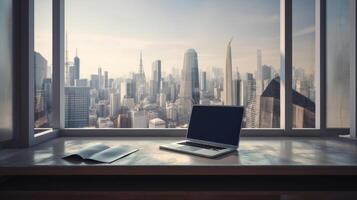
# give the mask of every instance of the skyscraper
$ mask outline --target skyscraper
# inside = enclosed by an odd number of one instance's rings
[[[179,95],[181,99],[185,99],[190,101],[194,104],[198,104],[200,96],[199,95],[199,88],[198,67],[198,60],[196,51],[193,49],[189,49],[185,52],[184,57],[184,62],[182,72],[181,82],[180,95]],[[189,106],[190,107],[193,105]]]
[[[264,85],[262,68],[262,52],[259,48],[257,51],[257,69],[256,86],[256,93],[257,95],[261,95],[263,91]]]
[[[206,71],[202,71],[204,72],[201,72],[200,87],[202,92],[205,92],[203,93],[207,92],[207,75]]]
[[[42,90],[43,88],[43,84],[45,77],[46,79],[47,71],[47,61],[40,53],[36,52],[35,51],[35,55],[34,59],[35,63],[34,62],[35,70],[35,84],[36,90]]]
[[[198,104],[200,99],[199,89],[198,66],[197,52],[193,49],[188,49],[184,55],[184,60],[181,78],[181,82],[179,95],[178,102],[179,123],[183,124],[187,124],[191,111],[193,104]]]
[[[120,95],[117,93],[111,93],[110,96],[109,100],[110,104],[110,108],[109,110],[110,116],[115,117],[116,117],[119,111],[120,105]]]
[[[90,88],[88,87],[65,87],[65,127],[70,128],[81,128],[85,127],[89,125],[89,117],[90,95]]]
[[[233,96],[232,77],[232,65],[231,46],[231,41],[233,40],[230,40],[227,47],[226,64],[224,79],[224,92],[224,104],[227,105],[232,105],[233,103]]]
[[[80,78],[80,60],[77,53],[78,53],[76,48],[76,56],[74,58],[74,65],[69,68],[69,77],[70,83],[68,83],[72,86],[76,85],[75,84],[75,80],[79,80]]]
[[[103,89],[103,80],[102,69],[100,66],[98,69],[98,77],[99,89]]]
[[[108,88],[109,86],[108,72],[109,71],[104,71],[104,88]]]
[[[157,93],[158,95],[160,91],[161,81],[161,60],[157,60],[153,62],[152,67],[152,76],[151,80],[155,81],[154,82],[153,89],[153,97],[156,101],[157,97]]]

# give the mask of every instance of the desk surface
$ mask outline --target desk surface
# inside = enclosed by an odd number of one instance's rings
[[[258,137],[241,139],[239,151],[215,159],[211,159],[177,153],[159,149],[159,145],[181,140],[183,138],[160,137],[61,137],[27,149],[5,149],[0,151],[0,175],[177,175],[301,175],[357,175],[357,142],[334,138],[271,137],[263,138]],[[109,164],[102,164],[70,161],[60,158],[65,154],[99,142],[112,146],[123,144],[131,145],[141,150],[124,158]]]

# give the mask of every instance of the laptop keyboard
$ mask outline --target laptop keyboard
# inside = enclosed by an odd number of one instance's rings
[[[220,150],[225,149],[225,148],[214,146],[204,144],[200,144],[191,142],[186,141],[188,142],[183,142],[178,144],[189,146],[201,148],[206,149],[216,150],[216,151]]]

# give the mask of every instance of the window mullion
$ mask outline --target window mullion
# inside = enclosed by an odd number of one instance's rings
[[[284,129],[286,134],[290,134],[292,130],[292,0],[280,0],[280,16],[281,14],[280,21],[281,19],[280,28],[280,48],[281,76],[280,99],[281,103],[280,105],[281,109],[280,124],[282,129]]]
[[[64,98],[63,100],[64,94],[64,23],[64,0],[53,0],[53,128],[58,129],[64,129]]]

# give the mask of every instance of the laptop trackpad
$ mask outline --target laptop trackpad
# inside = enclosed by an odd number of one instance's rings
[[[183,150],[192,151],[196,151],[201,150],[203,149],[198,147],[186,146],[183,145],[181,146],[176,147],[176,149]]]

